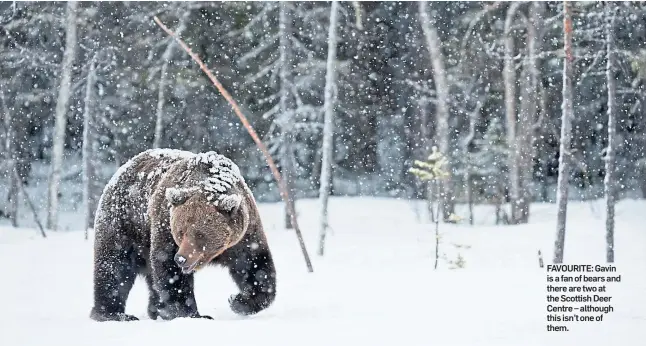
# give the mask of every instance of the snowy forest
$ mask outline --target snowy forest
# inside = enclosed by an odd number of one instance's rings
[[[119,166],[141,151],[157,147],[219,152],[236,161],[259,202],[280,201],[279,191],[263,156],[229,105],[193,60],[152,19],[156,15],[197,53],[235,99],[271,153],[295,199],[319,197],[324,162],[332,196],[372,196],[416,200],[433,198],[427,184],[409,172],[416,160],[425,160],[435,146],[447,158],[449,177],[442,188],[445,221],[456,204],[494,204],[500,206],[500,223],[528,223],[531,202],[556,202],[560,152],[565,148],[570,167],[566,170],[570,201],[603,198],[608,159],[615,170],[613,179],[617,199],[646,197],[646,92],[646,6],[640,2],[572,2],[571,7],[571,115],[567,147],[561,143],[564,96],[564,4],[560,2],[340,2],[333,18],[329,2],[0,2],[0,95],[2,120],[2,176],[0,210],[3,221],[18,225],[22,215],[33,218],[21,195],[27,191],[46,228],[57,229],[59,208],[83,214],[83,205],[91,213],[104,185]],[[325,118],[330,118],[329,157],[324,157]]]

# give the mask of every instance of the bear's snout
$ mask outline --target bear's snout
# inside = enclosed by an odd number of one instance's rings
[[[175,262],[181,267],[186,263],[186,258],[184,256],[177,254],[176,254],[174,258]]]
[[[200,262],[200,260],[199,262],[200,257],[198,257],[194,260],[187,260],[183,255],[177,254],[176,254],[174,258],[177,264],[181,270],[183,274],[189,274],[193,272],[196,268]]]
[[[174,259],[175,262],[184,274],[189,274],[193,272],[200,263],[202,259],[203,255],[198,253],[190,247],[180,247],[179,251],[175,254]]]

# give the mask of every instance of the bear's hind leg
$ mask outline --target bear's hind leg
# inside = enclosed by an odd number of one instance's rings
[[[94,305],[91,312],[90,317],[97,321],[128,321],[139,320],[134,316],[125,314],[126,302],[131,289],[133,287],[138,270],[134,252],[132,247],[120,250],[116,249],[113,250],[106,247],[98,247],[103,250],[99,253],[98,252],[95,260],[94,279]]]

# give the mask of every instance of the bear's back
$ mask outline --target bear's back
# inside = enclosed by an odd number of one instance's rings
[[[173,181],[183,181],[185,185],[193,186],[203,180],[205,184],[201,184],[205,189],[217,194],[236,185],[242,189],[242,193],[252,200],[254,205],[253,196],[241,175],[238,167],[229,159],[224,156],[211,151],[197,154],[187,151],[175,149],[149,149],[134,156],[118,169],[105,187],[99,203],[96,217],[102,217],[117,218],[130,223],[137,228],[148,228],[148,214],[149,203],[157,189],[166,189],[159,184],[167,174],[172,175]]]
[[[104,188],[103,195],[116,193],[124,196],[110,196],[116,198],[129,196],[133,197],[147,190],[151,190],[156,184],[164,173],[176,163],[184,159],[196,156],[191,152],[173,149],[150,149],[136,155],[129,160],[118,169]]]
[[[104,188],[98,204],[98,208],[95,217],[95,224],[101,217],[126,222],[138,227],[146,227],[147,204],[157,184],[163,175],[167,171],[175,164],[181,160],[195,156],[192,152],[173,149],[150,149],[136,155],[118,168]]]

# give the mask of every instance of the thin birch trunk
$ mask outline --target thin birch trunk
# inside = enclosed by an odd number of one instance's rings
[[[428,113],[426,101],[420,101],[419,107],[420,109],[420,126],[421,148],[421,155],[418,157],[426,157],[431,151]],[[433,200],[432,181],[420,181],[421,189],[423,189],[423,194],[425,198],[427,218],[430,222],[434,222],[434,216],[432,210]]]
[[[331,173],[332,167],[333,144],[334,124],[334,114],[336,94],[336,73],[335,75],[337,37],[336,32],[338,5],[338,1],[332,1],[330,15],[328,42],[328,49],[324,109],[325,107],[322,149],[323,153],[319,193],[320,203],[320,226],[319,233],[320,237],[318,254],[323,256],[325,247],[326,233],[328,226],[328,202],[332,177]]]
[[[530,189],[533,178],[533,161],[536,155],[535,143],[536,139],[536,130],[538,118],[540,92],[539,87],[540,71],[538,63],[539,53],[541,49],[544,3],[535,2],[530,5],[530,15],[528,20],[526,40],[527,50],[527,57],[522,76],[523,88],[521,94],[521,111],[518,115],[517,143],[520,155],[518,159],[519,165],[520,185],[521,189],[517,212],[519,213],[516,223],[525,223],[529,222],[530,204],[532,200],[532,194]]]
[[[88,230],[91,226],[92,222],[91,183],[91,179],[95,179],[95,174],[93,158],[96,153],[92,150],[95,139],[93,129],[94,129],[93,112],[93,100],[94,96],[93,91],[96,81],[96,59],[93,58],[89,67],[86,82],[86,86],[84,103],[83,126],[82,161],[83,199],[84,225],[84,233],[85,239],[88,239]]]
[[[71,80],[72,70],[76,52],[77,38],[76,18],[77,18],[77,1],[71,1],[67,3],[67,8],[65,48],[61,68],[62,72],[55,112],[55,124],[52,149],[51,154],[51,168],[48,191],[48,195],[47,218],[46,227],[50,229],[56,230],[58,225],[58,214],[59,190],[61,178],[61,174],[67,122],[67,114],[71,90]]]
[[[519,110],[517,114],[516,133],[517,159],[520,190],[515,206],[514,224],[520,224],[527,223],[529,214],[529,184],[532,178],[531,165],[531,149],[530,149],[533,126],[533,120],[536,114],[536,94],[533,90],[533,78],[531,72],[531,57],[530,48],[528,50],[524,66],[520,74],[519,86],[520,90]],[[533,33],[529,29],[527,35],[528,45],[531,45],[532,37]]]
[[[521,187],[519,161],[519,150],[517,140],[516,127],[517,123],[516,108],[516,82],[517,82],[514,59],[515,51],[514,38],[511,31],[517,9],[523,3],[517,2],[513,2],[510,6],[507,12],[506,20],[504,26],[504,66],[503,73],[506,121],[506,127],[507,142],[509,149],[508,163],[509,171],[509,182],[511,214],[511,223],[515,223],[520,217],[520,213],[519,203],[521,196]]]
[[[541,183],[541,202],[548,202],[548,190],[549,186],[547,177],[549,169],[549,161],[543,154],[547,151],[547,146],[545,140],[541,140],[538,145],[537,152],[544,156],[540,159],[541,171],[540,177]],[[547,115],[548,109],[548,95],[545,87],[539,83],[540,104],[539,111],[539,118],[545,119]],[[539,130],[541,124],[537,123]],[[541,137],[537,133],[537,137]]]
[[[6,99],[2,90],[0,90],[0,102],[2,102],[2,108],[4,115],[4,125],[5,139],[4,143],[5,151],[5,155],[7,162],[7,170],[9,173],[9,177],[10,185],[8,193],[9,216],[12,227],[18,227],[19,195],[20,190],[18,185],[22,183],[18,175],[14,174],[17,170],[16,139],[16,135],[14,131],[14,120],[6,102]]]
[[[449,87],[442,49],[442,43],[436,28],[436,22],[434,18],[428,14],[428,2],[424,1],[419,2],[419,18],[429,54],[433,70],[435,89],[437,98],[436,107],[436,135],[439,151],[450,160],[445,169],[450,175],[441,183],[440,197],[442,215],[444,222],[448,221],[450,216],[454,211],[454,204],[452,182],[452,169],[450,147],[449,110]]]
[[[468,158],[469,154],[469,148],[475,136],[476,132],[475,128],[479,117],[480,109],[482,105],[480,101],[478,101],[473,111],[469,113],[469,131],[463,143],[462,152],[463,157]],[[471,175],[472,166],[468,159],[466,165],[464,172],[463,179],[466,186],[466,190],[469,215],[469,224],[474,225],[473,206],[473,187]]]
[[[557,231],[554,249],[554,254],[553,263],[558,264],[563,263],[565,239],[568,190],[568,182],[570,158],[571,128],[571,121],[573,116],[572,85],[572,71],[573,67],[572,42],[572,22],[570,5],[568,1],[564,1],[564,49],[565,55],[563,73],[563,84],[562,119],[560,141],[559,167],[557,189],[557,204],[558,208],[557,219]]]
[[[362,12],[361,5],[359,1],[352,1],[353,9],[354,7],[355,20],[355,24],[359,30],[363,30],[362,16]]]
[[[295,210],[294,169],[295,169],[294,156],[292,145],[293,141],[293,128],[290,119],[284,119],[294,112],[290,102],[291,74],[291,46],[290,42],[291,28],[291,21],[289,13],[288,3],[284,2],[280,2],[279,7],[279,53],[280,69],[279,74],[280,84],[279,117],[283,118],[279,120],[280,124],[282,141],[280,150],[282,174],[289,192],[289,196],[285,208],[285,229],[291,229],[293,227],[289,213],[289,209]]]
[[[616,189],[615,178],[616,142],[616,83],[615,79],[616,67],[616,41],[614,31],[615,14],[613,13],[615,4],[606,4],[607,17],[606,30],[607,63],[606,70],[608,101],[607,99],[608,127],[608,141],[605,160],[605,169],[604,186],[606,201],[606,259],[608,263],[614,263],[614,236]]]
[[[163,63],[160,74],[160,79],[158,87],[158,98],[156,112],[156,120],[154,137],[153,142],[153,148],[160,148],[163,138],[164,119],[165,93],[167,82],[167,73],[170,62],[173,58],[176,41],[171,38],[162,56]],[[186,10],[180,19],[179,23],[175,31],[176,34],[180,36],[185,31],[187,22],[190,17],[190,10]]]

